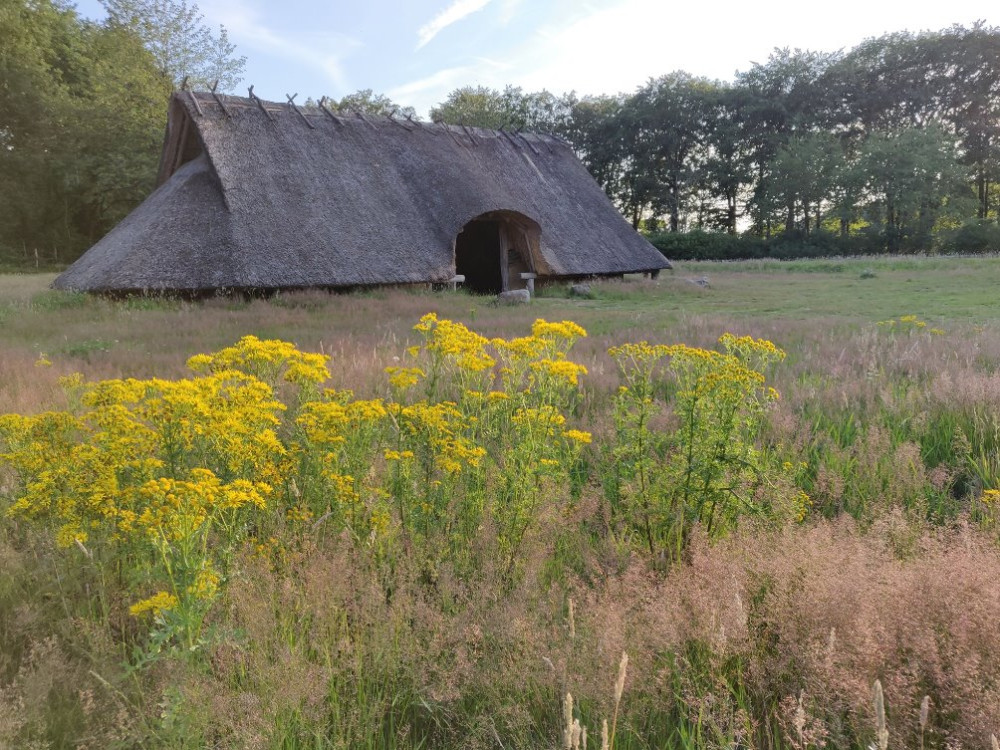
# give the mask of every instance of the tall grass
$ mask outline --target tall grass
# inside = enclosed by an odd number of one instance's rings
[[[419,459],[419,445],[381,445],[368,463],[323,463],[328,475],[280,483],[290,515],[255,515],[210,559],[225,577],[187,646],[173,634],[157,642],[150,614],[135,616],[140,550],[124,568],[107,564],[93,538],[59,548],[50,532],[19,516],[0,520],[0,747],[560,747],[576,724],[598,748],[605,720],[609,748],[866,747],[880,741],[871,685],[880,681],[889,746],[940,748],[987,746],[1000,725],[998,516],[1000,428],[999,344],[992,328],[935,318],[922,327],[899,322],[914,306],[868,319],[783,315],[752,320],[725,310],[692,315],[660,302],[668,283],[596,286],[594,300],[539,299],[530,310],[494,309],[469,296],[397,292],[347,296],[289,295],[278,300],[126,303],[25,292],[5,299],[0,413],[74,409],[57,378],[80,371],[87,380],[184,376],[188,356],[222,349],[246,333],[294,339],[300,350],[332,354],[330,386],[356,391],[346,402],[398,399],[409,408],[425,399],[423,384],[399,393],[382,371],[387,367],[432,369],[430,360],[409,361],[404,351],[423,339],[409,327],[428,310],[460,320],[487,339],[523,335],[536,317],[574,318],[591,332],[574,343],[572,360],[587,369],[571,399],[558,402],[569,427],[593,434],[557,481],[518,485],[529,461],[563,461],[530,428],[518,433],[485,423],[449,427],[488,446],[490,472],[449,478]],[[674,555],[647,540],[642,514],[623,522],[620,514],[642,506],[636,465],[651,470],[647,498],[661,504],[683,485],[677,381],[661,369],[650,386],[649,451],[641,461],[609,446],[635,447],[617,390],[621,374],[606,350],[636,340],[710,348],[725,330],[777,342],[789,356],[767,374],[782,397],[767,403],[735,454],[768,469],[752,496],[760,508],[808,495],[801,513],[738,514],[723,530],[692,512]],[[381,547],[370,535],[382,472],[392,469],[382,449],[414,452],[412,468],[447,487],[448,495],[416,495],[413,471],[397,497],[428,504],[426,519]],[[355,478],[369,510],[356,518],[327,516],[332,474]],[[511,513],[460,516],[451,501],[502,499]],[[25,490],[9,467],[0,468],[0,493],[6,510]],[[709,474],[711,491],[725,493],[727,474]],[[297,440],[292,418],[277,435]],[[374,447],[371,434],[340,433]],[[574,698],[569,722],[563,713],[568,692]]]

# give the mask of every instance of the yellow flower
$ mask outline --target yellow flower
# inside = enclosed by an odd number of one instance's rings
[[[244,337],[236,344],[210,355],[198,354],[188,360],[188,368],[196,372],[235,370],[256,376],[274,384],[279,375],[286,381],[298,384],[312,383],[317,384],[329,380],[330,374],[326,364],[330,360],[327,355],[301,352],[291,343],[278,340],[262,340],[252,335]]]
[[[982,502],[989,504],[996,503],[1000,498],[1000,490],[994,489],[988,489],[983,491],[981,498]]]
[[[407,450],[401,451],[389,450],[385,450],[384,457],[387,461],[399,461],[405,459],[409,459],[414,457],[414,452]]]
[[[355,487],[355,479],[353,476],[341,474],[335,471],[324,471],[323,475],[330,483],[330,489],[335,500],[341,503],[348,505],[354,504],[360,500],[360,496]]]
[[[363,423],[368,423],[377,422],[387,416],[387,412],[384,403],[381,399],[373,399],[371,400],[361,400],[350,402],[347,406],[346,411],[348,418],[354,426],[358,426]]]
[[[583,444],[590,444],[592,441],[592,436],[590,432],[581,431],[579,430],[572,429],[564,432],[563,435],[568,439]]]
[[[426,374],[421,368],[386,367],[385,372],[390,376],[389,381],[391,386],[401,390],[405,390],[417,384]]]
[[[424,349],[433,357],[449,361],[462,370],[472,373],[482,372],[495,366],[495,360],[486,353],[487,339],[473,332],[463,325],[446,319],[438,319],[435,314],[430,313],[422,317],[414,329],[423,334],[425,340]]]
[[[796,521],[801,523],[806,517],[813,504],[809,495],[803,491],[799,490],[793,500],[793,506],[795,510]]]
[[[532,359],[541,355],[549,346],[549,342],[539,336],[515,338],[508,340],[500,338],[493,339],[491,343],[501,354],[506,354],[516,359]]]
[[[564,339],[570,341],[588,336],[586,330],[574,322],[570,321],[555,322],[551,322],[541,319],[537,319],[532,327],[532,334],[536,337],[546,339]]]
[[[164,611],[175,609],[179,603],[178,597],[165,591],[161,591],[148,598],[133,604],[130,608],[130,613],[134,616],[139,616],[147,612],[151,612],[155,615],[159,615]]]
[[[194,583],[186,589],[188,594],[200,600],[207,601],[214,598],[218,590],[221,578],[218,573],[212,568],[210,564],[206,564],[196,575]]]
[[[78,542],[82,544],[88,540],[88,534],[80,528],[76,522],[71,522],[61,527],[56,534],[56,542],[59,547],[67,548]]]
[[[574,386],[578,385],[578,376],[587,374],[586,366],[563,359],[544,359],[531,364],[531,369],[538,372],[543,372],[553,378],[563,380],[567,383]]]
[[[303,505],[297,505],[291,507],[286,510],[286,518],[291,521],[307,523],[312,520],[314,516],[311,510],[307,507]]]
[[[518,408],[511,419],[515,425],[522,427],[531,432],[539,431],[544,435],[550,437],[556,435],[556,428],[561,428],[565,422],[565,418],[554,406],[547,405],[540,408]]]

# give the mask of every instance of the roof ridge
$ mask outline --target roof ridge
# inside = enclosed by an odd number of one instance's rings
[[[415,118],[405,118],[406,123],[421,129],[429,129],[437,128],[463,135],[487,133],[499,138],[508,137],[521,138],[530,144],[529,137],[537,139],[548,146],[552,142],[572,149],[572,144],[565,138],[554,133],[519,129],[515,131],[506,130],[502,127],[495,129],[472,125],[448,123],[440,120],[428,122]],[[218,105],[220,99],[224,100],[223,113],[226,105],[258,109],[271,119],[271,113],[275,111],[282,112],[291,110],[288,102],[283,103],[264,99],[253,92],[253,85],[249,87],[250,97],[227,93],[181,89],[174,92],[175,97],[185,93],[189,95],[199,115],[204,116],[203,104]],[[345,112],[334,111],[331,113],[336,117],[346,119],[354,118],[370,123],[403,125],[404,121],[390,116],[378,115],[352,110]],[[316,105],[310,104],[296,105],[303,115],[313,115],[322,114],[323,108],[318,101]],[[327,101],[326,97],[322,97],[320,101]],[[406,127],[409,131],[415,128]]]

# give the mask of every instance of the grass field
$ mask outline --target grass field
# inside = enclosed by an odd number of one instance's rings
[[[995,290],[1000,287],[1000,258],[956,259],[951,257],[682,264],[656,281],[631,280],[598,284],[594,299],[569,299],[552,290],[523,309],[494,307],[485,299],[459,294],[390,290],[341,295],[310,292],[281,295],[271,300],[221,299],[198,303],[143,298],[117,302],[48,290],[54,274],[0,276],[0,345],[8,356],[35,357],[42,352],[56,357],[58,373],[67,366],[98,377],[114,373],[137,376],[180,372],[187,356],[227,345],[246,333],[290,339],[309,350],[364,352],[366,357],[381,362],[393,343],[405,340],[414,321],[428,310],[479,327],[485,334],[526,328],[535,317],[568,317],[582,324],[593,336],[612,341],[625,337],[685,341],[687,327],[737,330],[771,338],[781,334],[809,337],[834,327],[846,331],[909,313],[935,323],[964,326],[991,325],[999,316]],[[333,361],[354,388],[366,386],[355,378],[353,364]],[[0,392],[0,408],[21,408],[8,386]],[[704,278],[710,283],[706,289],[692,282]]]
[[[186,591],[208,590],[194,608],[131,616],[128,608],[174,576],[176,549],[101,536],[95,523],[82,543],[57,546],[53,510],[87,488],[100,468],[71,453],[45,510],[17,511],[17,500],[60,468],[35,459],[68,443],[36,433],[0,476],[0,549],[0,747],[552,747],[573,747],[572,720],[589,729],[589,747],[600,747],[603,719],[616,748],[863,748],[878,740],[871,685],[878,679],[885,690],[890,747],[987,747],[1000,728],[1000,374],[1000,258],[928,258],[684,264],[658,278],[594,283],[592,298],[570,298],[563,287],[546,288],[528,307],[500,307],[464,293],[390,289],[351,294],[289,293],[266,299],[103,299],[49,290],[53,275],[0,275],[0,415],[85,409],[59,379],[190,378],[189,357],[222,350],[247,335],[293,342],[300,351],[329,354],[329,387],[354,391],[342,404],[385,413],[334,437],[295,417],[315,408],[284,385],[274,390],[288,407],[274,433],[299,463],[260,463],[280,492],[181,551],[200,560]],[[384,368],[408,366],[411,345],[434,357],[415,324],[429,312],[490,338],[529,337],[534,320],[573,321],[588,331],[564,358],[587,368],[579,383],[528,380],[541,396],[510,386],[504,399],[523,399],[536,423],[550,406],[589,442],[553,450],[517,412],[472,411],[465,393],[488,374],[456,369],[442,388],[459,405],[445,442],[413,443],[415,475],[401,473],[406,409],[422,405],[390,384]],[[640,341],[713,350],[725,332],[772,341],[788,356],[759,369],[781,396],[771,403],[743,369],[714,372],[737,386],[710,396],[733,406],[694,418],[698,396],[685,401],[684,369],[660,363],[651,372],[648,421],[642,399],[629,401],[609,348]],[[353,511],[331,502],[333,460],[363,498]],[[461,474],[419,463],[421,446],[462,463]],[[703,508],[731,494],[746,499],[719,522]],[[708,445],[696,487],[683,454]],[[25,438],[0,420],[0,454]],[[243,478],[228,455],[213,470],[226,481]],[[229,430],[261,417],[246,403]],[[112,493],[124,491],[132,469],[120,470]]]

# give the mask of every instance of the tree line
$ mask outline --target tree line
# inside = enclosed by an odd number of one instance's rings
[[[678,71],[651,80],[632,93],[582,97],[479,88],[459,88],[431,113],[434,119],[495,127],[540,129],[558,133],[571,142],[590,171],[636,228],[672,233],[700,230],[759,240],[795,238],[825,249],[872,252],[926,251],[957,238],[973,239],[998,218],[1000,165],[1000,29],[980,23],[921,33],[898,32],[869,39],[851,50],[826,53],[781,48],[726,83]],[[682,242],[667,239],[665,243],[682,250]]]
[[[767,254],[771,243],[794,242],[818,252],[887,252],[999,248],[1000,170],[1000,28],[977,24],[921,33],[900,32],[869,39],[850,50],[825,53],[781,48],[725,83],[678,71],[650,80],[632,93],[592,96],[477,87],[459,87],[429,113],[432,120],[480,127],[549,132],[565,138],[624,215],[672,257]],[[0,0],[0,195],[0,257],[70,261],[117,223],[151,191],[156,174],[170,92],[182,84],[231,90],[241,81],[245,64],[221,27],[214,33],[188,0],[103,0],[108,18],[99,23],[80,18],[67,0]],[[368,89],[326,103],[341,111],[417,117],[413,110]]]
[[[47,264],[71,261],[127,215],[153,189],[166,121],[166,104],[172,91],[186,79],[191,86],[232,86],[239,82],[245,64],[222,27],[216,34],[205,25],[197,7],[184,0],[102,0],[108,17],[101,24],[81,18],[66,0],[0,0],[0,262]]]

